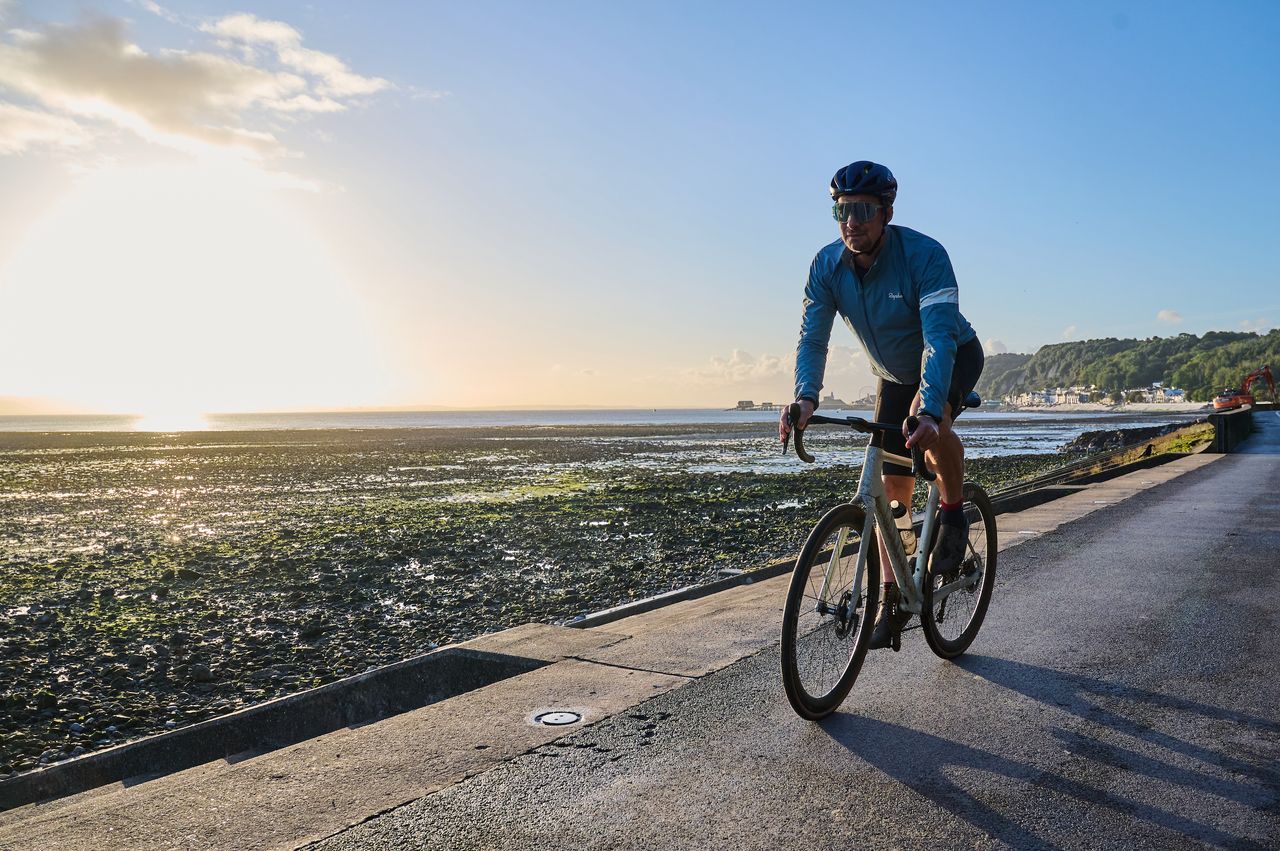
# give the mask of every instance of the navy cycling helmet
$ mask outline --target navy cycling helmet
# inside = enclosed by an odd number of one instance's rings
[[[830,193],[832,198],[847,194],[868,194],[877,196],[885,206],[892,206],[896,197],[897,182],[890,170],[886,167],[869,161],[857,161],[837,171],[830,184]]]

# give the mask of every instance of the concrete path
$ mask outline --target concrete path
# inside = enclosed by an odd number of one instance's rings
[[[1255,410],[1253,416],[1254,434],[1235,451],[1241,454],[1266,454],[1273,455],[1280,454],[1280,410]]]
[[[995,605],[972,653],[955,665],[934,658],[916,633],[900,654],[874,653],[842,711],[818,725],[792,715],[779,686],[776,646],[602,723],[320,843],[320,849],[445,848],[1188,848],[1192,847],[1273,848],[1280,844],[1280,686],[1276,677],[1280,538],[1280,456],[1241,455],[1221,459],[1117,504],[1108,500],[1089,516],[1004,552]]]
[[[221,761],[147,782],[118,785],[0,815],[0,848],[282,848],[315,841],[323,847],[742,847],[1031,843],[1084,848],[1088,839],[1169,842],[1275,843],[1280,728],[1270,638],[1280,526],[1273,485],[1280,458],[1201,456],[1115,479],[1035,509],[1001,518],[1003,552],[995,607],[970,657],[958,665],[937,661],[914,632],[900,654],[874,653],[843,711],[819,726],[793,716],[778,682],[776,639],[786,576],[679,604],[589,630],[528,626],[476,640],[474,649],[548,659],[548,666],[423,709],[234,763]],[[585,724],[566,730],[533,725],[532,715],[551,708],[582,711]],[[1082,833],[1085,816],[1099,826]]]

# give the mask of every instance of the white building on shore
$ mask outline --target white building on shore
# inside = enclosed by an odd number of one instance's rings
[[[1069,388],[1056,388],[1005,396],[1003,400],[1005,404],[1017,407],[1050,407],[1059,405],[1087,403],[1091,401],[1092,395],[1096,389],[1092,387],[1074,386]]]
[[[1186,401],[1186,394],[1185,390],[1178,388],[1163,387],[1163,383],[1153,383],[1150,387],[1127,389],[1122,393],[1126,401],[1155,404],[1170,403],[1181,403]]]
[[[1110,394],[1099,393],[1097,386],[1089,386],[1061,387],[1005,396],[1003,400],[1006,405],[1023,408],[1049,407],[1090,403],[1092,401],[1110,401]],[[1164,387],[1162,383],[1156,383],[1148,387],[1127,389],[1121,392],[1122,400],[1132,403],[1182,403],[1186,401],[1186,393],[1184,389]]]

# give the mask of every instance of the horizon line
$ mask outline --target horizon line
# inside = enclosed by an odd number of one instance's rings
[[[390,406],[320,407],[285,410],[196,411],[195,416],[208,417],[241,416],[304,415],[361,413],[426,413],[494,411],[632,411],[655,410],[736,410],[733,406],[724,407],[712,405],[693,406],[664,404],[658,405],[603,405],[559,404],[527,405],[502,404],[477,406]],[[136,412],[106,411],[69,411],[64,409],[47,411],[0,412],[1,418],[43,417],[146,417],[152,415]]]

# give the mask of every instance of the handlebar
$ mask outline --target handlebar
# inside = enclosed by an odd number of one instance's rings
[[[901,426],[891,424],[872,422],[859,417],[834,418],[815,414],[808,419],[808,424],[829,424],[846,426],[863,433],[870,433],[874,431],[899,431]],[[794,443],[797,456],[806,463],[814,463],[816,457],[806,451],[803,445],[803,430],[796,428],[794,424],[798,421],[801,411],[798,403],[792,403],[787,409],[787,417],[789,426],[788,437],[794,436]],[[937,475],[927,468],[923,451],[917,446],[912,448],[912,474],[923,478],[927,481],[933,481]],[[905,422],[909,432],[914,432],[919,424],[918,418],[911,416]],[[787,439],[784,439],[782,450],[786,453]]]
[[[925,462],[924,451],[917,446],[911,446],[913,475],[917,475],[932,483],[936,478],[936,474],[928,469]],[[919,419],[914,416],[909,416],[905,422],[908,432],[913,434],[919,425]]]

